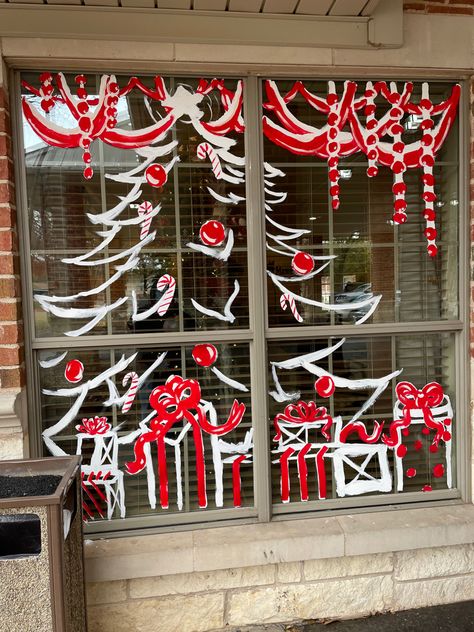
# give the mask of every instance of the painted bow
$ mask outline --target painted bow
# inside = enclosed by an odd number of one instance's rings
[[[300,400],[297,404],[291,404],[286,407],[283,413],[277,414],[274,419],[274,423],[276,434],[273,440],[278,442],[282,435],[279,422],[284,422],[296,424],[326,422],[321,429],[321,434],[328,440],[330,439],[329,430],[333,422],[332,417],[327,412],[326,407],[317,407],[314,401],[305,402]]]
[[[394,421],[390,426],[389,435],[383,435],[382,440],[388,446],[393,447],[398,444],[398,429],[407,428],[411,422],[412,411],[419,410],[422,412],[425,425],[429,428],[437,432],[433,440],[433,445],[438,445],[440,440],[443,436],[445,429],[443,421],[438,421],[434,419],[431,409],[440,405],[444,397],[444,392],[440,384],[433,382],[429,383],[419,390],[410,382],[399,382],[396,387],[396,394],[398,399],[403,406],[402,413],[402,419]]]
[[[199,383],[195,380],[173,375],[169,377],[166,383],[157,387],[152,392],[148,401],[158,414],[150,423],[150,431],[143,433],[137,440],[134,446],[135,461],[126,463],[128,474],[137,474],[145,468],[146,464],[145,445],[153,441],[157,442],[160,486],[160,501],[163,508],[168,508],[168,481],[166,465],[166,456],[165,435],[174,424],[183,420],[192,426],[196,455],[196,467],[199,507],[207,507],[204,456],[204,449],[202,435],[202,430],[209,434],[218,436],[226,434],[236,428],[242,419],[246,409],[245,404],[234,401],[227,420],[223,425],[215,426],[208,421],[204,410],[200,403],[201,399],[201,389]]]
[[[111,425],[107,422],[107,418],[105,416],[101,417],[96,416],[92,418],[82,418],[82,424],[76,426],[76,430],[81,433],[92,435],[103,435],[110,431]]]

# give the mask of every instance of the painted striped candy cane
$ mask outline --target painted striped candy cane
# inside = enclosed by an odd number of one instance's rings
[[[301,316],[298,312],[294,298],[289,294],[286,293],[281,295],[280,299],[280,303],[281,307],[284,311],[286,310],[288,305],[289,305],[291,311],[295,319],[299,322],[303,322],[303,318]]]
[[[223,175],[222,169],[221,165],[220,160],[214,148],[209,144],[209,143],[205,142],[198,145],[197,150],[197,154],[198,158],[202,160],[206,158],[206,154],[208,156],[211,162],[212,170],[216,178],[217,179],[221,179]]]
[[[161,291],[166,290],[163,295],[158,302],[157,312],[159,316],[165,315],[173,299],[176,287],[176,283],[175,279],[171,275],[165,274],[158,280],[157,285],[157,289]]]
[[[131,381],[130,386],[125,396],[125,400],[122,407],[122,413],[127,413],[130,409],[132,405],[137,392],[138,386],[139,377],[137,373],[132,371],[126,374],[123,379],[122,384],[125,387],[128,382]]]
[[[139,216],[143,216],[143,222],[141,223],[140,240],[143,240],[147,236],[149,232],[152,219],[150,215],[153,210],[153,206],[150,202],[146,201],[139,205],[138,212]]]

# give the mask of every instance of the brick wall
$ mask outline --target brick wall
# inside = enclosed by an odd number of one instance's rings
[[[443,0],[415,1],[404,2],[404,11],[408,12],[437,13],[457,15],[474,15],[474,0]]]
[[[139,629],[144,632],[195,632],[222,631],[244,632],[242,627],[260,624],[287,623],[304,620],[361,617],[375,612],[392,611],[474,599],[474,544],[397,552],[274,564],[208,572],[200,572],[99,583],[87,584],[89,632],[124,632]]]
[[[21,294],[20,285],[18,239],[16,220],[15,193],[13,171],[11,130],[8,102],[8,95],[4,87],[0,87],[0,389],[17,389],[24,385],[23,335],[20,298]]]

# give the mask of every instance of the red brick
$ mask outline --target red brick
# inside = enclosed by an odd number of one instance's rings
[[[24,371],[22,367],[10,369],[5,368],[0,370],[0,388],[10,388],[19,387],[23,386],[25,382],[24,375]]]
[[[0,322],[11,321],[17,321],[21,316],[21,305],[19,301],[11,302],[0,302]]]
[[[427,13],[437,13],[461,15],[461,14],[466,15],[473,15],[473,9],[468,7],[441,6],[427,6]]]
[[[16,222],[16,214],[13,208],[9,205],[10,206],[4,206],[0,207],[0,228],[11,228],[15,226]]]
[[[9,183],[0,183],[0,203],[5,203],[14,202],[15,198],[14,187]]]
[[[0,180],[8,180],[13,182],[14,178],[14,170],[12,161],[8,157],[0,157]]]
[[[9,135],[11,135],[11,130],[10,117],[8,112],[6,109],[2,109],[1,111],[0,109],[0,132],[3,132]]]
[[[20,297],[20,284],[19,279],[15,278],[0,278],[0,298],[15,298]],[[1,339],[3,338],[0,335],[0,342],[7,342]]]
[[[8,156],[13,157],[12,152],[12,145],[10,137],[6,135],[1,135],[0,138],[0,156]]]
[[[15,344],[23,341],[23,326],[16,324],[9,324],[7,325],[0,325],[0,344]]]
[[[17,345],[10,347],[0,347],[0,366],[8,367],[9,366],[16,366],[20,365],[23,361],[23,349],[21,345]]]
[[[0,108],[8,108],[8,101],[4,88],[0,86]]]
[[[474,0],[448,0],[448,4],[453,5],[474,5]],[[431,0],[432,2],[436,0]]]
[[[405,11],[417,11],[424,12],[426,7],[424,3],[404,3],[403,7]]]
[[[5,252],[12,252],[16,247],[16,239],[13,230],[5,230],[0,232],[0,251]],[[0,274],[5,274],[4,272],[0,272]]]

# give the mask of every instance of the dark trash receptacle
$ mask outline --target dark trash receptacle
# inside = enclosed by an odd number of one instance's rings
[[[0,617],[0,631],[19,632],[86,632],[80,470],[80,457],[55,457],[35,460],[0,461],[0,601],[2,605]]]

